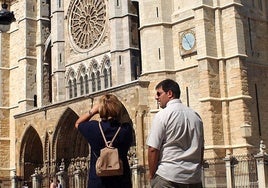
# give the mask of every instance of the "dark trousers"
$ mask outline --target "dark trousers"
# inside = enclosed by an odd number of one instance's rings
[[[151,187],[154,188],[202,188],[202,183],[200,182],[201,183],[191,184],[184,184],[173,182],[170,181],[165,179],[158,175],[154,175],[156,176],[151,180]]]

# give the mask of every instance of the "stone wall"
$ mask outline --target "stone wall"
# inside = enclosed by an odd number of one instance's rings
[[[134,29],[139,30],[140,38],[141,45],[142,73],[134,82],[131,55],[133,51],[138,50],[139,45],[133,45],[132,30],[137,16],[130,0],[118,5],[113,1],[106,2],[107,15],[105,27],[100,39],[92,49],[79,51],[73,46],[71,37],[70,18],[72,6],[79,2],[74,0],[66,1],[51,1],[51,21],[47,14],[48,5],[33,1],[20,0],[11,2],[11,10],[15,12],[16,22],[12,24],[9,33],[1,34],[1,54],[0,77],[1,88],[0,125],[0,179],[10,179],[11,170],[16,168],[19,176],[24,173],[20,163],[24,159],[23,147],[27,142],[29,135],[35,135],[40,139],[44,160],[50,157],[54,160],[57,153],[56,145],[59,133],[67,123],[70,127],[77,117],[83,113],[88,111],[94,100],[104,93],[109,92],[116,94],[129,111],[136,133],[136,150],[139,164],[147,168],[146,139],[155,113],[159,110],[155,98],[155,85],[160,81],[166,78],[174,79],[180,84],[182,93],[181,98],[183,102],[196,110],[201,116],[204,122],[206,151],[205,158],[223,158],[228,154],[255,153],[261,138],[267,144],[267,97],[267,66],[268,60],[267,4],[265,0],[259,1],[199,1],[170,0],[162,1],[139,1],[139,11],[140,27]],[[102,64],[105,57],[111,61],[113,86],[80,97],[79,91],[77,97],[70,99],[68,95],[68,78],[70,71],[74,72],[77,79],[83,65],[89,73],[92,69],[95,61],[101,70],[106,65]],[[195,34],[196,42],[192,51],[186,54],[182,53],[182,34],[191,29]],[[51,59],[44,61],[43,46],[51,32]],[[52,88],[53,94],[52,101],[49,101],[49,80],[50,76],[53,82]],[[36,93],[38,98],[38,106],[34,107],[34,97]],[[49,147],[55,148],[50,151]],[[46,79],[44,84],[42,79]],[[51,156],[47,156],[51,152]]]

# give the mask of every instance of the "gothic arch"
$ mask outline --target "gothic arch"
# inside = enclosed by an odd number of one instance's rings
[[[23,179],[26,181],[31,181],[31,175],[34,174],[34,170],[37,168],[41,168],[43,165],[43,148],[41,140],[39,135],[35,129],[31,126],[29,126],[26,130],[22,139],[20,151],[20,158],[21,176],[25,178]]]
[[[99,64],[97,60],[93,59],[94,60],[91,60],[89,67],[89,73],[95,72],[94,73],[98,71],[99,69]]]
[[[105,88],[111,87],[112,85],[112,69],[110,59],[107,55],[105,55],[102,60],[101,63],[101,76],[103,77],[104,87]]]
[[[73,68],[69,68],[66,72],[66,85],[68,85],[68,82],[71,78],[71,80],[75,78],[76,74],[75,70]]]
[[[106,55],[102,58],[101,63],[101,73],[103,74],[104,69],[107,68],[111,68],[110,57],[107,55]],[[106,63],[109,62],[109,64]]]
[[[54,170],[57,170],[59,166],[62,159],[64,160],[65,164],[65,168],[68,168],[69,163],[70,165],[71,160],[80,157],[87,157],[89,154],[89,144],[74,126],[75,122],[76,121],[78,117],[76,113],[71,109],[67,108],[60,118],[57,125],[55,130],[55,134],[53,136],[52,147],[52,151],[53,159],[56,163],[56,169]]]
[[[76,77],[77,73],[75,72],[73,68],[69,68],[66,74],[65,85],[66,83],[66,92],[68,97],[69,95],[69,98],[72,98],[77,96],[77,82]]]
[[[86,67],[84,64],[80,64],[82,65],[79,65],[77,72],[77,80],[79,80],[80,76],[84,76],[87,72]]]
[[[84,93],[88,93],[88,84],[89,86],[88,79],[87,69],[86,66],[83,64],[82,64],[78,67],[77,74],[77,81],[78,89],[80,92],[80,96],[86,94]]]

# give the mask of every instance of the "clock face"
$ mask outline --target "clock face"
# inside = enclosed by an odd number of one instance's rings
[[[195,46],[195,44],[196,42],[194,33],[192,31],[188,31],[184,33],[183,33],[181,38],[181,42],[182,48],[186,51],[192,50]]]

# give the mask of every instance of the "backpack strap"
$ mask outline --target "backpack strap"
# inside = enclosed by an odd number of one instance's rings
[[[103,139],[105,143],[106,147],[110,147],[111,149],[113,142],[118,134],[121,128],[121,126],[119,127],[111,141],[107,142],[107,141],[104,134],[103,130],[101,126],[101,124],[99,121],[99,127],[102,134]]]

